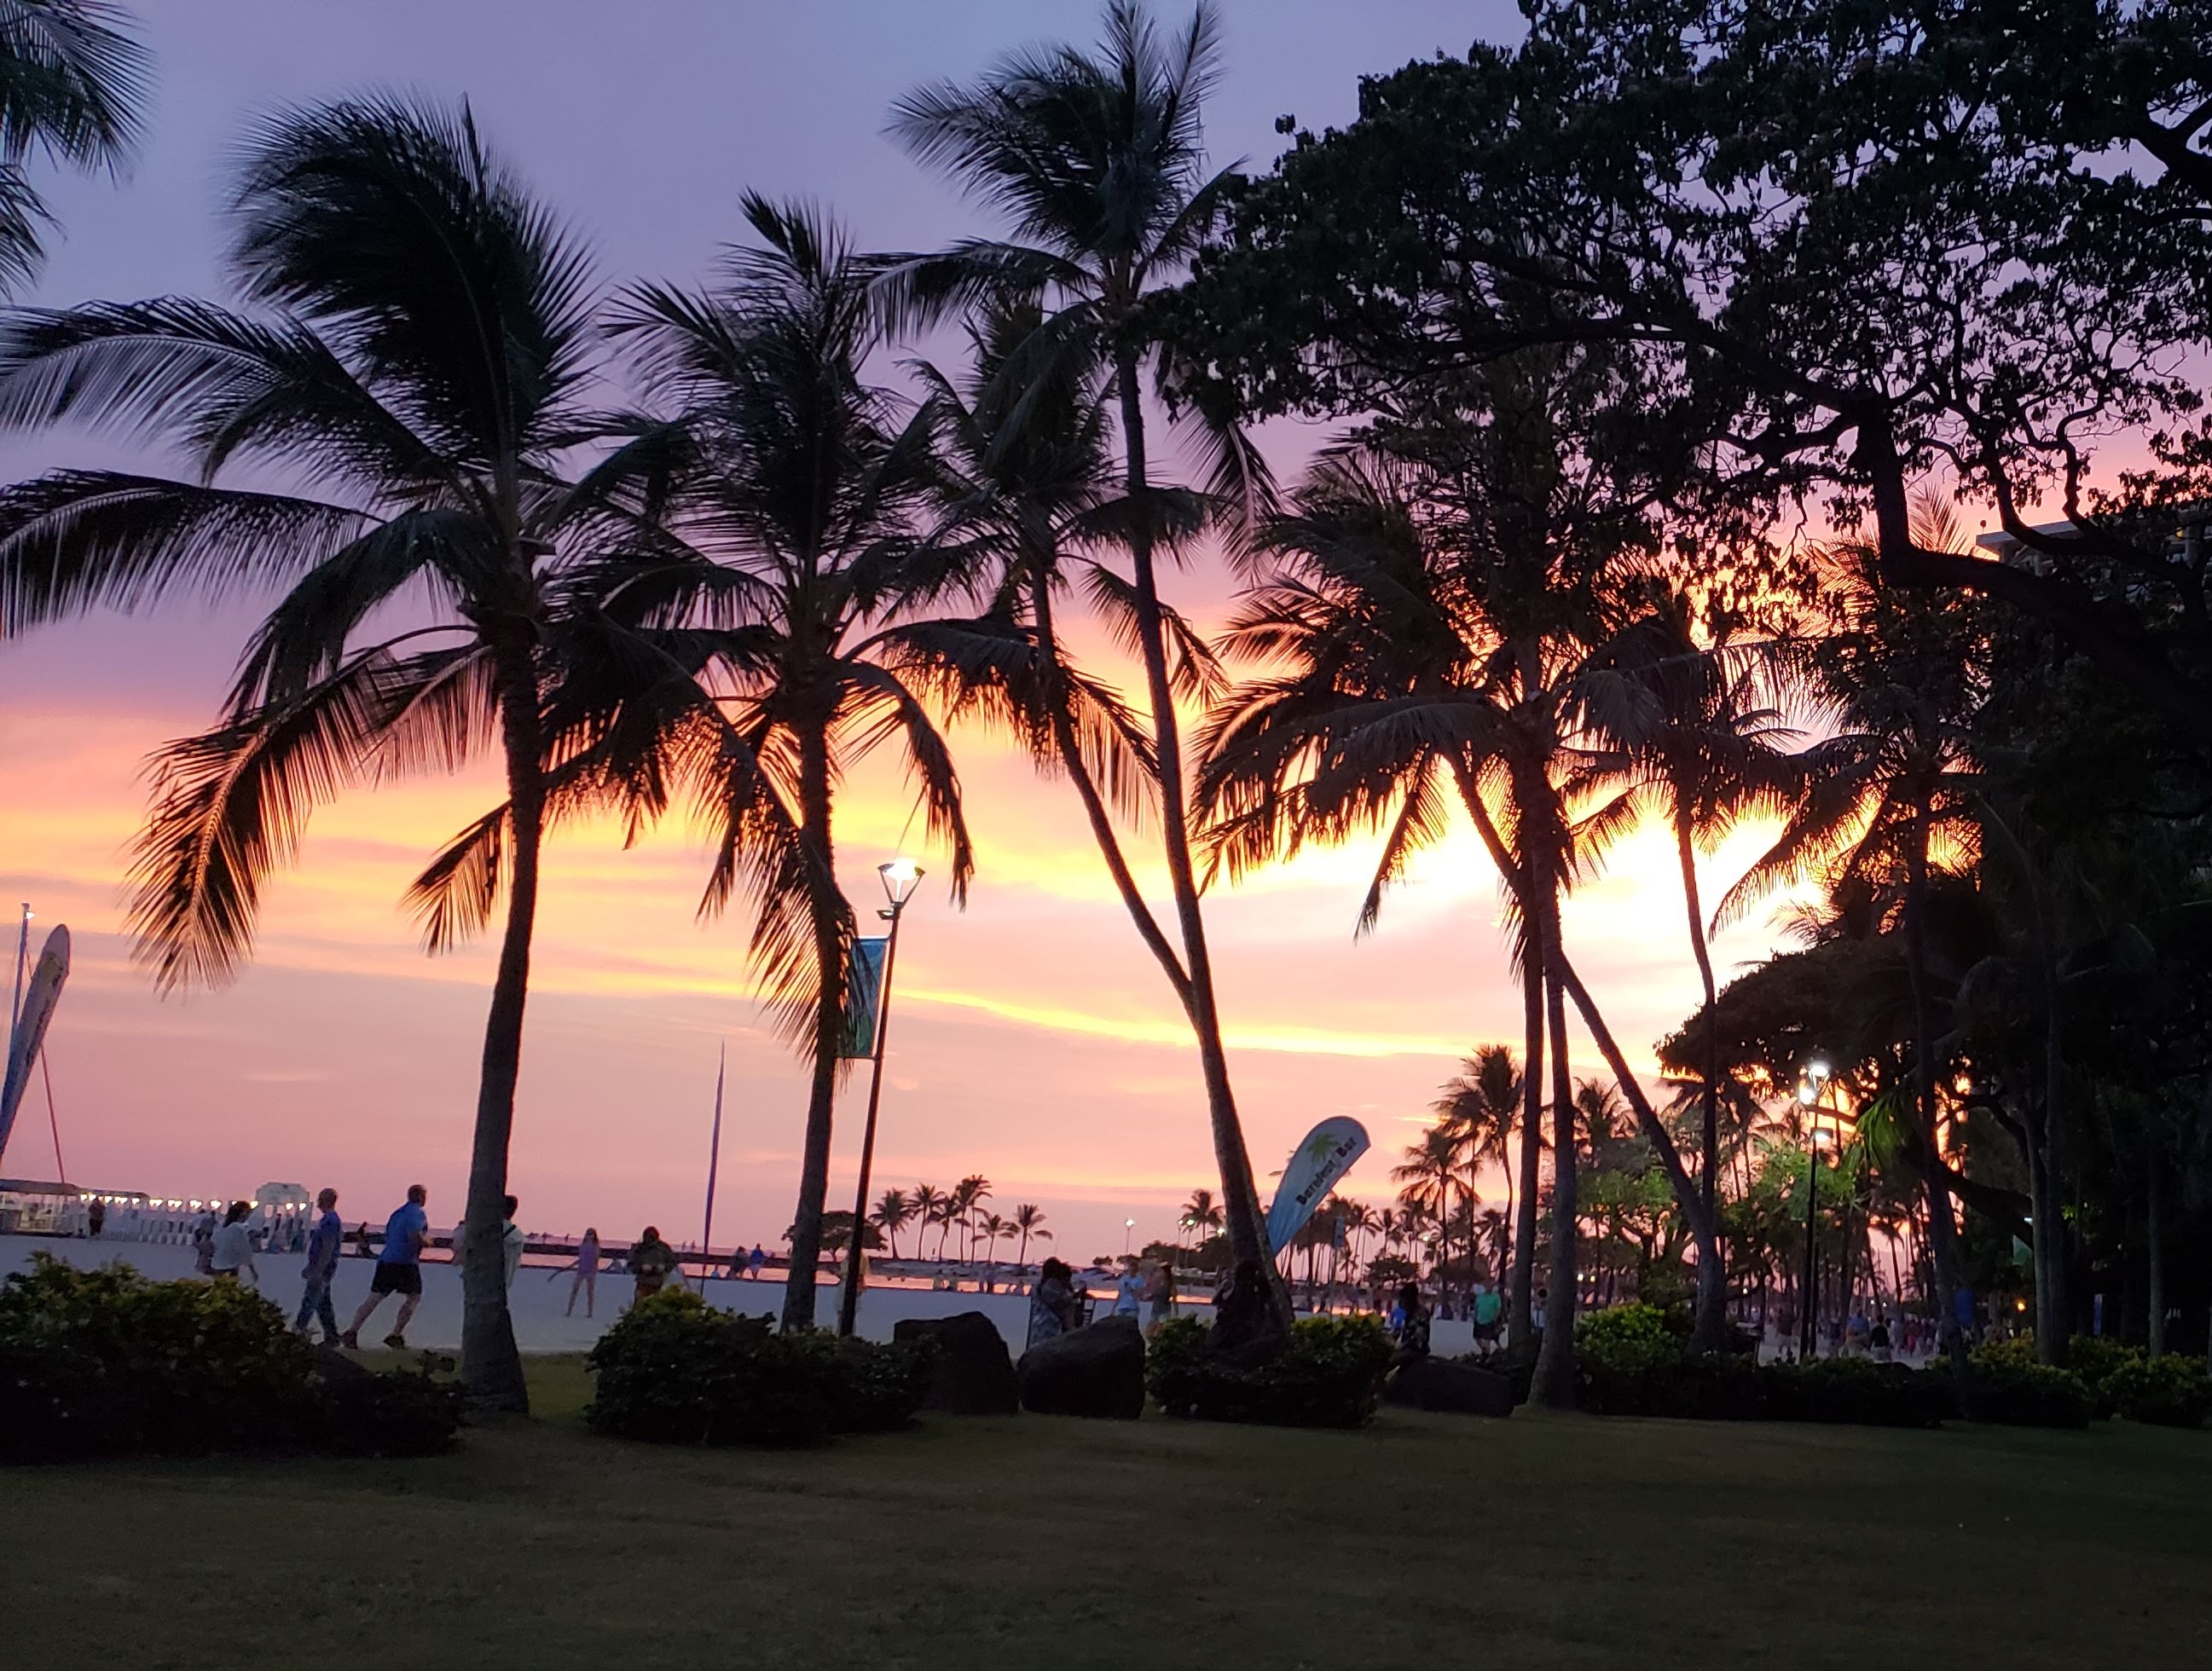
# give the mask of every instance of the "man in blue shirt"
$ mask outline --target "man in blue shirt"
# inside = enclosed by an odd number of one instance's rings
[[[343,1243],[344,1225],[335,1210],[338,1198],[336,1189],[325,1188],[316,1199],[319,1214],[307,1240],[302,1301],[295,1324],[295,1332],[306,1334],[311,1316],[319,1319],[324,1346],[336,1346],[341,1335],[334,1316],[331,1288]]]
[[[426,1210],[427,1188],[420,1183],[410,1187],[407,1200],[390,1215],[369,1295],[341,1339],[343,1346],[359,1350],[358,1333],[388,1294],[399,1294],[403,1300],[392,1332],[383,1342],[392,1350],[405,1350],[404,1330],[421,1302],[422,1286],[420,1256],[428,1240]]]

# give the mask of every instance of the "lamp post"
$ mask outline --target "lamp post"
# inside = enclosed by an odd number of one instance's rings
[[[1826,1061],[1817,1057],[1808,1063],[1798,1090],[1799,1101],[1812,1115],[1808,1138],[1808,1192],[1807,1229],[1801,1297],[1800,1361],[1809,1361],[1814,1355],[1817,1340],[1816,1241],[1818,1145],[1821,1095],[1832,1072]]]
[[[893,859],[878,867],[890,906],[878,909],[878,916],[890,923],[883,972],[878,996],[870,1088],[854,1212],[840,1300],[838,1334],[848,1338],[855,1334],[860,1272],[880,1097],[897,937],[902,910],[925,872],[909,860]]]
[[[1135,1221],[1133,1218],[1125,1218],[1125,1243],[1124,1255],[1125,1260],[1129,1255]]]

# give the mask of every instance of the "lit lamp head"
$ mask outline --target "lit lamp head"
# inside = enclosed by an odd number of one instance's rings
[[[901,857],[886,862],[878,867],[887,897],[894,909],[902,907],[925,873],[909,859]]]
[[[1816,1057],[1808,1064],[1808,1074],[1815,1085],[1823,1084],[1832,1077],[1832,1068],[1825,1059]]]
[[[1818,1101],[1820,1094],[1819,1086],[1808,1078],[1801,1080],[1797,1091],[1797,1098],[1803,1106],[1810,1107]]]

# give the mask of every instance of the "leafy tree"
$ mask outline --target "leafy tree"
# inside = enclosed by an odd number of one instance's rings
[[[2145,515],[2090,487],[2094,446],[2118,428],[2169,429],[2198,404],[2184,349],[2203,337],[2212,165],[2204,149],[2208,24],[2193,0],[2120,8],[2094,0],[1873,4],[1825,0],[1751,12],[1729,0],[1672,0],[1628,9],[1536,0],[1524,42],[1418,64],[1363,83],[1358,120],[1324,137],[1303,136],[1239,201],[1183,317],[1247,413],[1301,405],[1369,410],[1409,386],[1449,380],[1529,342],[1634,343],[1646,369],[1633,403],[1711,459],[1719,498],[1755,521],[1811,500],[1832,520],[1862,523],[1886,580],[1999,597],[2051,623],[2166,714],[2199,729],[2212,702],[2212,643],[2202,572],[2172,543],[2173,506]],[[2008,537],[2039,560],[1993,564],[1914,538],[1911,487],[1937,466],[1994,507]],[[2063,505],[2066,526],[2030,524],[2038,501]],[[2176,436],[2167,455],[2185,467],[2209,454]],[[2101,585],[2087,564],[2117,564],[2128,584]],[[1542,300],[1501,310],[1505,291]]]

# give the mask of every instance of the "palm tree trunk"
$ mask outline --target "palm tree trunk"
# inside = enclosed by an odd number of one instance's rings
[[[503,1209],[528,987],[544,815],[544,749],[534,660],[528,645],[504,651],[497,664],[513,842],[513,870],[501,945],[486,1024],[464,1223],[466,1233],[463,1276],[462,1374],[472,1403],[489,1411],[527,1413],[528,1394],[509,1311],[504,1268]]]
[[[1706,1020],[1703,1068],[1701,1191],[1706,1220],[1717,1226],[1719,1158],[1718,1094],[1720,1077],[1718,1035],[1716,1023],[1717,987],[1705,933],[1690,826],[1679,810],[1674,823],[1691,942],[1701,981]],[[1729,1340],[1724,1271],[1718,1273],[1723,1279],[1712,1281],[1704,1268],[1707,1251],[1701,1244],[1693,1343],[1702,1352],[1723,1351]]]
[[[1126,486],[1139,513],[1131,545],[1139,634],[1151,707],[1162,802],[1163,844],[1183,945],[1189,993],[1186,1008],[1198,1042],[1233,1266],[1255,1265],[1263,1274],[1273,1271],[1263,1213],[1230,1081],[1190,847],[1186,787],[1153,560],[1152,534],[1145,503],[1149,486],[1138,357],[1126,348],[1116,354],[1116,378],[1126,458]],[[1288,1312],[1278,1278],[1267,1277],[1271,1310],[1279,1326],[1288,1328]]]
[[[1514,1247],[1508,1333],[1518,1360],[1533,1367],[1535,1346],[1533,1302],[1542,1143],[1543,1074],[1546,1058],[1543,969],[1545,955],[1542,929],[1524,908],[1522,978],[1524,1004],[1524,1061],[1518,1214],[1513,1227]]]
[[[2153,1358],[2163,1357],[2166,1348],[2166,1290],[2163,1250],[2164,1230],[2158,1168],[2154,1154],[2150,1159],[2146,1174],[2146,1233],[2148,1311],[2147,1352]]]
[[[1578,1188],[1575,1116],[1562,988],[1555,979],[1545,982],[1552,1054],[1553,1173],[1553,1215],[1545,1330],[1532,1384],[1531,1399],[1549,1409],[1571,1410],[1577,1402],[1574,1330],[1578,1295]],[[1556,914],[1546,923],[1555,947],[1559,939]]]
[[[781,1327],[787,1332],[811,1328],[816,1323],[816,1291],[832,1130],[833,1104],[844,1023],[845,939],[842,896],[837,896],[830,826],[832,804],[826,738],[817,727],[808,727],[802,737],[800,752],[801,842],[810,877],[817,986],[811,1079]]]
[[[1966,1343],[1956,1316],[1955,1297],[1961,1282],[1956,1228],[1943,1171],[1936,1121],[1932,1003],[1929,992],[1924,920],[1929,839],[1927,807],[1924,799],[1917,807],[1907,857],[1906,961],[1914,1021],[1915,1069],[1914,1116],[1929,1158],[1925,1171],[1929,1249],[1938,1295],[1936,1316],[1939,1340],[1950,1360],[1961,1413],[1971,1415],[1971,1379]]]

